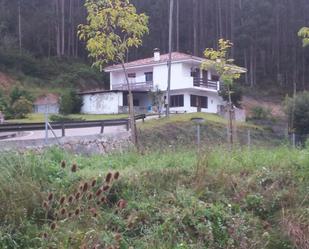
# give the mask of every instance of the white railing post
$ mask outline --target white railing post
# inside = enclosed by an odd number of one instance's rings
[[[217,84],[217,91],[220,91],[220,81],[218,81]]]

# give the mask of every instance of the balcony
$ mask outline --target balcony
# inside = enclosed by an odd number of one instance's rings
[[[200,87],[209,89],[217,91],[221,90],[220,89],[220,85],[218,81],[214,81],[202,78],[194,78],[193,83],[194,86],[196,87]]]
[[[144,82],[130,83],[130,86],[132,91],[149,91],[153,89],[153,82],[151,81],[147,81],[149,82]],[[116,84],[112,85],[112,89],[114,90],[117,90],[128,91],[128,87],[126,83],[122,84]]]

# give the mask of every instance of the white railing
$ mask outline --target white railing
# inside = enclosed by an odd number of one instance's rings
[[[153,82],[137,82],[135,83],[130,83],[131,90],[135,90],[148,91],[153,89]],[[116,84],[112,85],[112,89],[115,90],[124,90],[124,91],[128,90],[128,86],[125,82],[124,84]]]

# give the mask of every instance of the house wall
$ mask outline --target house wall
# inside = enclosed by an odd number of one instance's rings
[[[129,70],[126,72],[130,73],[134,73],[136,74],[136,78],[134,79],[128,79],[132,82],[130,83],[138,82],[143,83],[141,82],[146,82],[145,73],[148,72],[153,72],[153,68],[151,67],[144,67],[140,69]],[[111,90],[113,90],[113,85],[126,84],[126,80],[123,71],[119,71],[115,72],[111,72],[110,75],[110,80]]]
[[[192,113],[197,112],[197,107],[191,107],[191,103],[190,99],[191,99],[190,95],[207,96],[208,98],[208,108],[202,108],[201,110],[202,112],[211,113],[218,113],[218,107],[219,105],[223,105],[224,103],[222,99],[217,93],[209,92],[204,91],[204,92],[198,91],[200,92],[192,91],[179,91],[171,93],[171,97],[173,95],[178,95],[183,94],[184,96],[184,107],[172,107],[169,109],[173,112],[183,112]]]
[[[123,106],[123,93],[121,92],[104,92],[106,93],[86,94],[82,96],[83,100],[83,106],[81,112],[87,114],[118,114],[119,110],[119,106]]]

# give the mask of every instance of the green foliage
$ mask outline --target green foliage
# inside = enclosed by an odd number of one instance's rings
[[[23,97],[29,101],[32,102],[33,100],[33,98],[28,91],[25,90],[18,87],[14,87],[11,92],[10,95],[10,101],[11,105],[12,105],[22,97]]]
[[[268,109],[263,108],[265,107],[259,106],[254,106],[256,107],[252,107],[250,111],[250,119],[257,120],[266,120],[271,118],[271,111]]]
[[[204,55],[207,60],[202,63],[202,69],[207,69],[207,70],[211,69],[215,70],[218,74],[220,78],[220,81],[224,83],[228,89],[232,86],[234,80],[239,79],[240,75],[239,71],[242,71],[233,64],[235,60],[228,58],[228,53],[231,48],[232,48],[233,44],[233,43],[228,40],[220,39],[219,38],[218,45],[218,50],[215,50],[211,48],[207,48],[204,52]]]
[[[301,134],[309,134],[309,115],[308,111],[309,105],[309,92],[305,92],[307,91],[297,94],[295,98],[286,98],[285,103],[285,110],[288,116],[291,123],[291,127],[296,133]]]
[[[89,56],[95,60],[94,66],[102,66],[109,62],[123,62],[127,53],[130,48],[139,47],[142,43],[142,38],[148,31],[148,17],[144,14],[137,14],[135,7],[127,0],[126,1],[120,0],[103,0],[97,1],[91,0],[87,0],[85,6],[87,10],[88,16],[87,18],[88,24],[84,25],[79,25],[79,32],[78,32],[80,39],[87,41],[87,49],[89,52]]]
[[[242,89],[238,84],[233,84],[231,87],[231,98],[233,105],[239,108],[241,107],[241,102],[243,94]],[[223,100],[228,102],[229,100],[228,94],[228,90],[226,86],[222,86],[224,87],[220,90],[219,94],[223,99]]]
[[[72,90],[66,91],[61,95],[60,102],[60,106],[59,110],[61,114],[65,115],[74,114],[80,113],[83,103],[82,98],[77,94],[75,90],[71,89]]]
[[[85,121],[85,119],[80,117],[73,117],[64,115],[60,115],[54,114],[49,116],[49,120],[53,122],[65,122],[70,121],[68,122],[75,121]]]
[[[300,29],[298,33],[298,36],[302,38],[303,42],[303,46],[305,47],[309,45],[309,29],[308,27],[304,27]]]
[[[31,113],[33,109],[33,105],[31,101],[22,96],[17,100],[16,100],[12,106],[12,109],[14,114],[14,118],[22,118],[26,117],[27,114]]]

